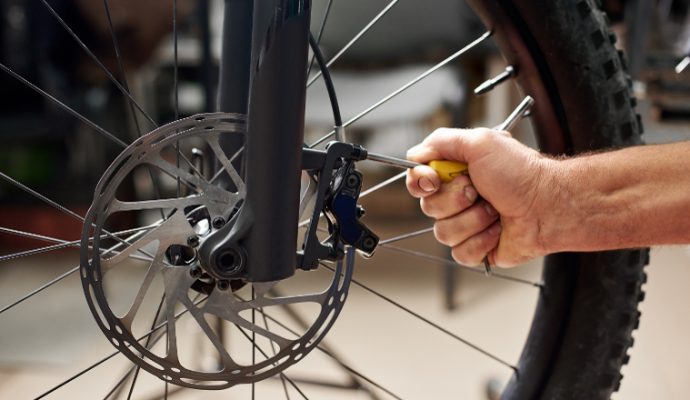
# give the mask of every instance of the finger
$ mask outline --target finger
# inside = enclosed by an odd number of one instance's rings
[[[485,230],[474,236],[462,243],[452,248],[452,256],[454,260],[460,264],[470,266],[477,266],[481,264],[485,256],[493,251],[498,245],[500,237],[501,229],[500,221],[497,221]]]
[[[466,151],[479,140],[486,136],[495,132],[486,128],[464,129],[440,128],[431,133],[422,143],[408,150],[407,155],[408,159],[421,163],[426,163],[432,160],[452,160],[464,162],[471,162],[468,158],[470,154]]]
[[[455,178],[450,182],[441,185],[437,192],[426,196],[420,201],[421,208],[425,215],[435,219],[444,219],[457,214],[470,207],[478,199],[478,194],[468,177],[463,175]]]
[[[446,219],[438,220],[434,225],[434,235],[439,242],[448,246],[453,247],[458,245],[476,235],[482,232],[498,220],[499,216],[495,209],[487,202],[481,201],[468,209],[458,214]]]
[[[441,186],[441,181],[435,170],[430,167],[422,165],[409,170],[408,171],[406,181],[407,189],[413,197],[420,198],[429,196],[435,193]]]
[[[539,256],[539,254],[525,254],[521,251],[524,248],[517,248],[509,242],[499,242],[499,245],[490,252],[488,256],[492,266],[493,265],[502,268],[512,268],[523,264]]]

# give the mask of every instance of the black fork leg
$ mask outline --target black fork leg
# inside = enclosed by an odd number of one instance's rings
[[[248,130],[244,155],[246,199],[233,223],[209,238],[202,248],[203,258],[217,266],[224,260],[237,261],[237,250],[243,253],[244,267],[226,278],[244,278],[250,281],[263,282],[283,279],[294,274],[295,264],[305,100],[309,26],[311,9],[310,0],[255,0],[253,4],[251,59],[249,66]],[[223,46],[223,60],[241,64],[235,57],[246,57],[246,49],[239,45]],[[228,105],[227,110],[240,110],[242,106],[240,94],[220,93],[221,106]],[[221,90],[242,90],[242,79],[224,76],[231,68],[223,66],[221,82],[228,83],[228,87],[221,85]],[[247,1],[228,0],[236,6],[246,6]],[[234,246],[230,257],[222,257],[230,246]],[[225,54],[236,50],[242,52],[237,54]],[[230,19],[241,25],[236,16]],[[225,270],[220,266],[217,271]]]

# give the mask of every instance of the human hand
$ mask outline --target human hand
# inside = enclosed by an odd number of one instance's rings
[[[407,187],[412,196],[419,198],[422,211],[428,216],[435,219],[434,233],[438,241],[452,248],[452,256],[458,262],[465,265],[479,265],[484,257],[488,256],[490,264],[505,267],[511,267],[548,253],[540,234],[540,222],[543,216],[545,196],[540,191],[546,187],[544,180],[553,161],[513,139],[509,133],[480,128],[470,130],[441,128],[435,131],[420,144],[410,149],[407,155],[410,160],[425,164],[432,160],[451,160],[468,163],[469,176],[461,176],[448,183],[442,183],[435,171],[427,166],[420,166],[410,170],[407,176]]]

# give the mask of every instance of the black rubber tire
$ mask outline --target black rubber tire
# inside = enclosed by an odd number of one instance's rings
[[[631,93],[631,81],[625,70],[625,59],[614,47],[615,37],[608,28],[606,16],[592,0],[469,0],[488,28],[494,30],[494,37],[507,62],[518,69],[517,80],[523,91],[537,99],[532,118],[541,150],[553,154],[571,154],[641,144],[642,126],[638,115],[634,112],[635,100]],[[514,375],[503,394],[503,399],[608,399],[619,386],[622,378],[619,370],[628,361],[627,350],[633,343],[632,332],[639,324],[638,303],[645,297],[641,287],[646,279],[644,267],[648,262],[648,248],[585,254],[556,254],[546,258],[543,274],[544,288],[541,293],[529,335]]]

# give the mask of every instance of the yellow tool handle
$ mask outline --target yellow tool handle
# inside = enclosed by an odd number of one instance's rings
[[[442,182],[448,182],[452,181],[455,177],[468,174],[468,165],[465,163],[455,161],[443,160],[433,160],[428,163],[429,166],[436,171],[440,178]]]

